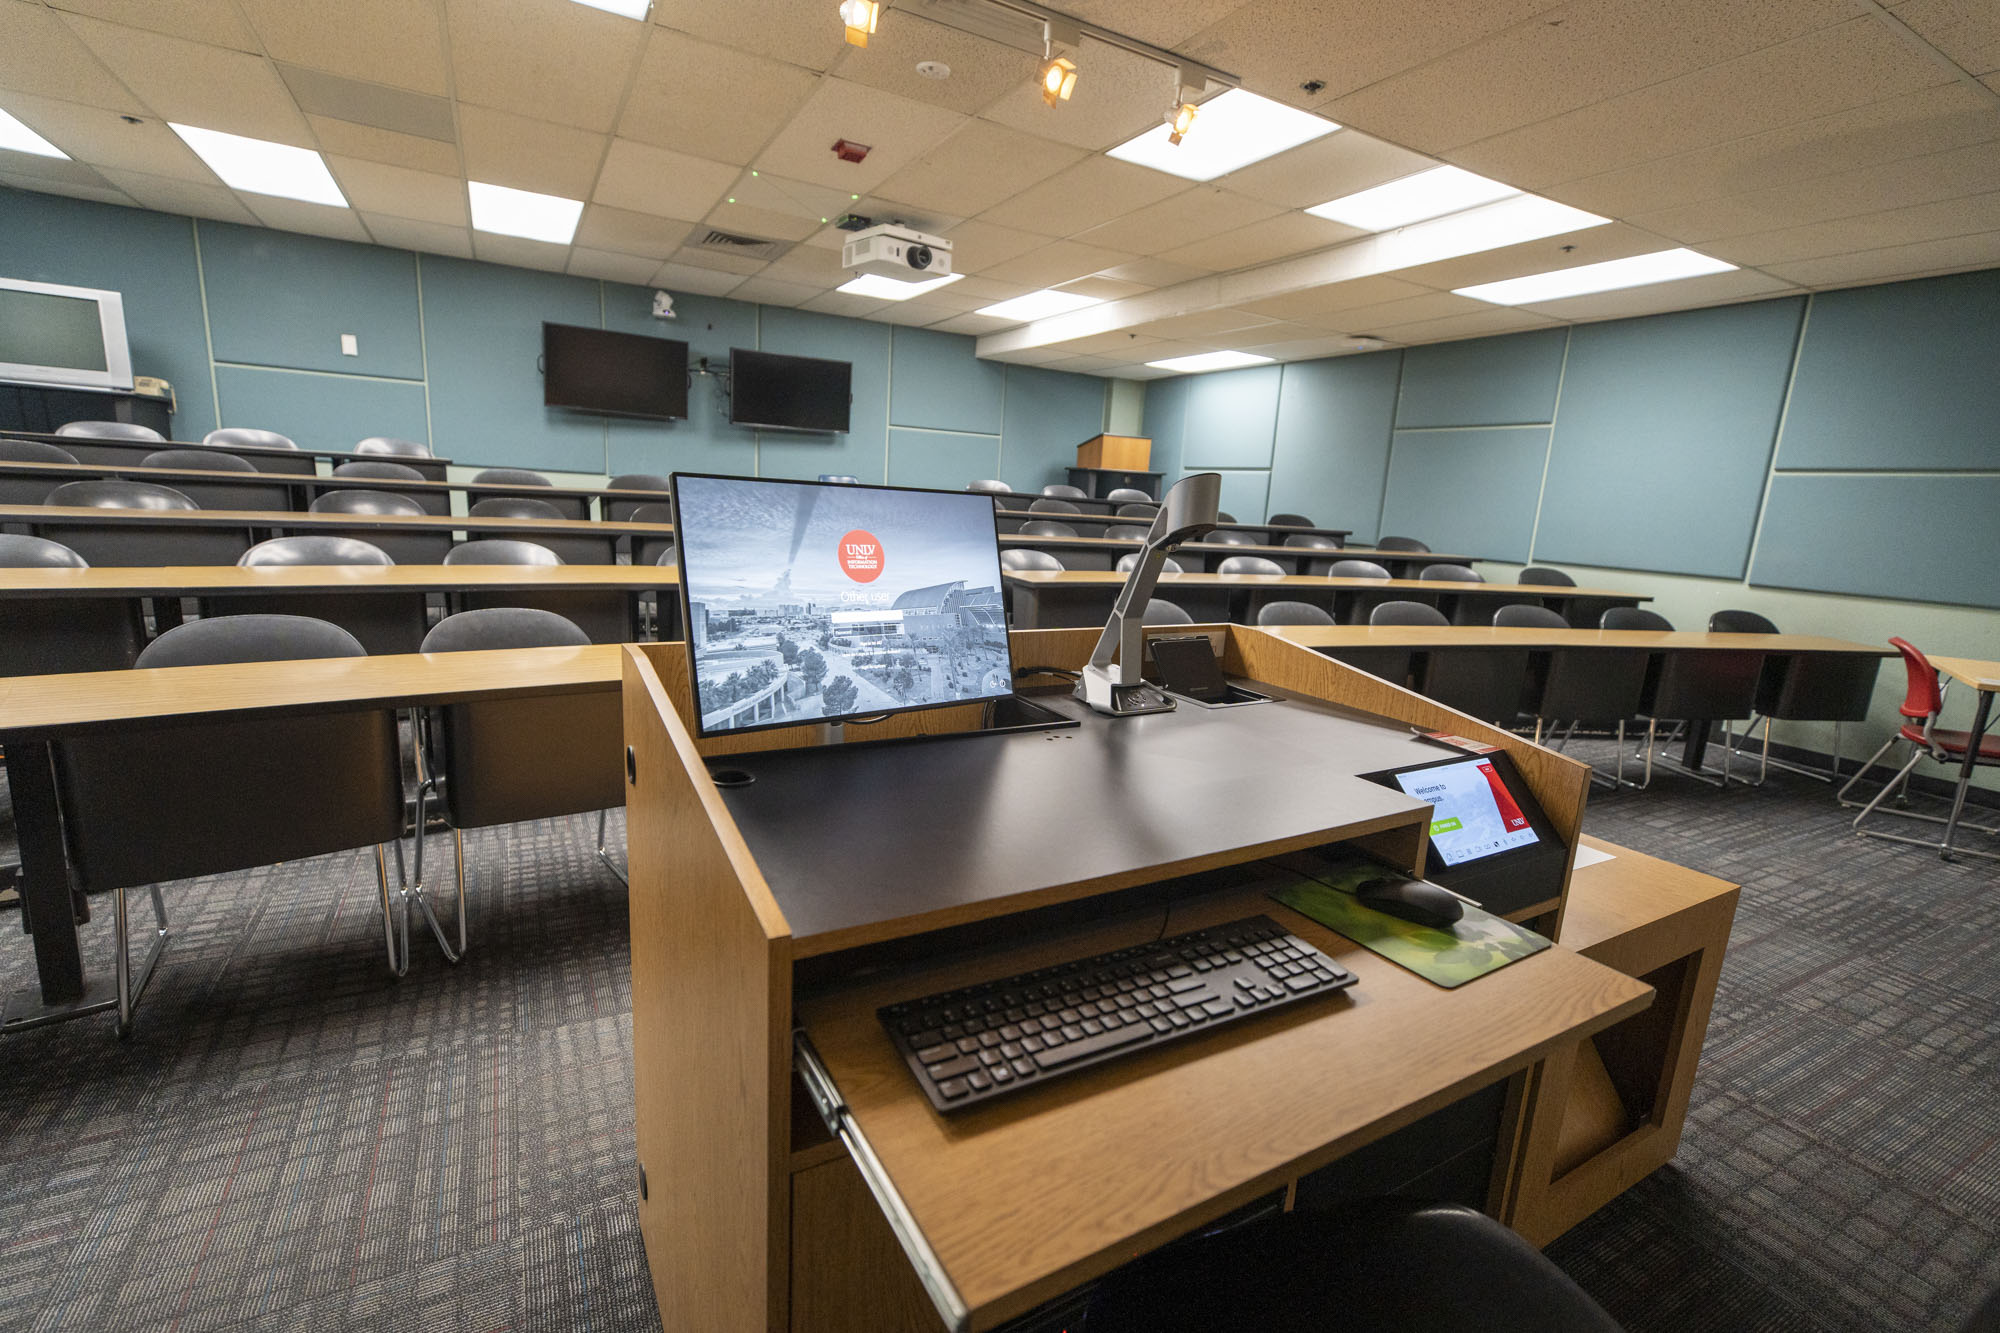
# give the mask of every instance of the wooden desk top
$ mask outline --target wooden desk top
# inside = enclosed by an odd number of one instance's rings
[[[51,597],[188,596],[289,592],[425,592],[479,589],[622,590],[636,592],[678,586],[678,570],[673,566],[589,565],[534,566],[401,564],[392,566],[193,566],[62,568],[0,568],[0,599]]]
[[[1889,656],[1894,654],[1876,645],[1809,635],[1567,629],[1504,628],[1484,626],[1405,627],[1395,626],[1291,626],[1263,628],[1263,632],[1312,648],[1342,647],[1421,648],[1464,646],[1490,646],[1731,650],[1773,653],[1831,652]],[[1569,590],[1587,595],[1608,595],[1587,590]]]
[[[615,690],[620,686],[623,644],[436,654],[417,654],[80,673],[37,677],[0,677],[0,735],[47,736],[87,731],[92,728],[199,715],[266,714],[429,705],[496,697]]]
[[[1163,594],[1176,585],[1412,591],[1460,593],[1497,593],[1511,595],[1606,597],[1635,601],[1651,601],[1650,595],[1619,590],[1559,586],[1453,582],[1440,580],[1335,578],[1330,576],[1191,573],[1164,573],[1159,580],[1158,591]],[[1129,575],[1113,571],[1074,571],[1004,570],[1006,580],[1020,585],[1086,586],[1122,586]]]
[[[1263,896],[1260,886],[1248,886],[1176,906],[1168,934],[1263,912],[1331,954],[1360,978],[1341,995],[1127,1058],[974,1111],[943,1118],[931,1110],[876,1020],[879,1005],[1156,938],[1163,928],[1159,912],[1130,916],[1012,948],[798,1000],[796,1014],[980,1329],[995,1324],[1533,1062],[1557,1047],[1643,1009],[1651,989],[1565,948],[1550,949],[1455,990],[1438,988]]]
[[[1563,946],[1596,958],[1606,945],[1640,930],[1671,926],[1674,917],[1724,898],[1735,899],[1739,887],[1721,879],[1640,853],[1586,834],[1580,840],[1581,845],[1610,854],[1613,859],[1576,867],[1572,871],[1559,940]]]
[[[146,467],[135,464],[112,464],[0,461],[0,476],[44,475],[58,481],[91,479],[112,476],[136,480],[151,480],[170,485],[176,480],[264,485],[304,485],[323,490],[354,489],[424,492],[488,492],[562,498],[602,497],[669,504],[671,497],[665,492],[597,487],[540,486],[487,482],[333,476],[218,470]],[[361,456],[367,461],[398,462],[394,456]]]
[[[2000,662],[1957,657],[1933,657],[1929,658],[1934,667],[1958,681],[1982,693],[2000,692]]]
[[[479,531],[484,532],[539,531],[608,536],[630,534],[672,536],[672,524],[575,519],[515,518],[393,514],[384,515],[205,509],[185,510],[116,509],[81,506],[0,505],[0,522],[34,523],[77,523],[173,526],[177,525],[293,528],[307,526]]]

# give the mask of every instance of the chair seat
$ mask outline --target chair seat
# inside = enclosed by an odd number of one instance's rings
[[[1962,730],[1937,730],[1932,733],[1930,740],[1939,748],[1952,755],[1962,757],[1970,746],[1970,733]],[[1977,763],[2000,763],[2000,734],[1989,733],[1981,738]],[[1919,745],[1925,745],[1922,726],[1907,723],[1900,731],[1901,737]]]

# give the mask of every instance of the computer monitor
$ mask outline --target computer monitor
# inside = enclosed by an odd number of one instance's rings
[[[673,482],[682,609],[701,735],[708,736],[1001,699],[1013,693],[1013,667],[1003,608],[995,517],[990,495],[676,473]]]
[[[121,293],[0,277],[0,379],[43,385],[130,390],[134,383]]]

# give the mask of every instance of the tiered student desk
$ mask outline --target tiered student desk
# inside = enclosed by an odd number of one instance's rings
[[[35,432],[6,431],[10,438],[37,440],[59,446],[83,463],[135,464],[149,454],[167,449],[210,448],[246,459],[260,472],[300,475],[313,475],[323,460],[330,468],[349,461],[397,462],[413,468],[432,480],[444,480],[453,459],[429,455],[379,455],[307,448],[288,449],[259,446],[204,446],[195,442],[135,440]]]

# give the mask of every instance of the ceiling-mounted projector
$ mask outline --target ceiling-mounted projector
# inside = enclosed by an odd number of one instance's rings
[[[952,275],[952,244],[947,239],[922,233],[898,224],[883,224],[859,231],[845,241],[842,251],[843,268],[857,272],[906,281],[924,281]]]

